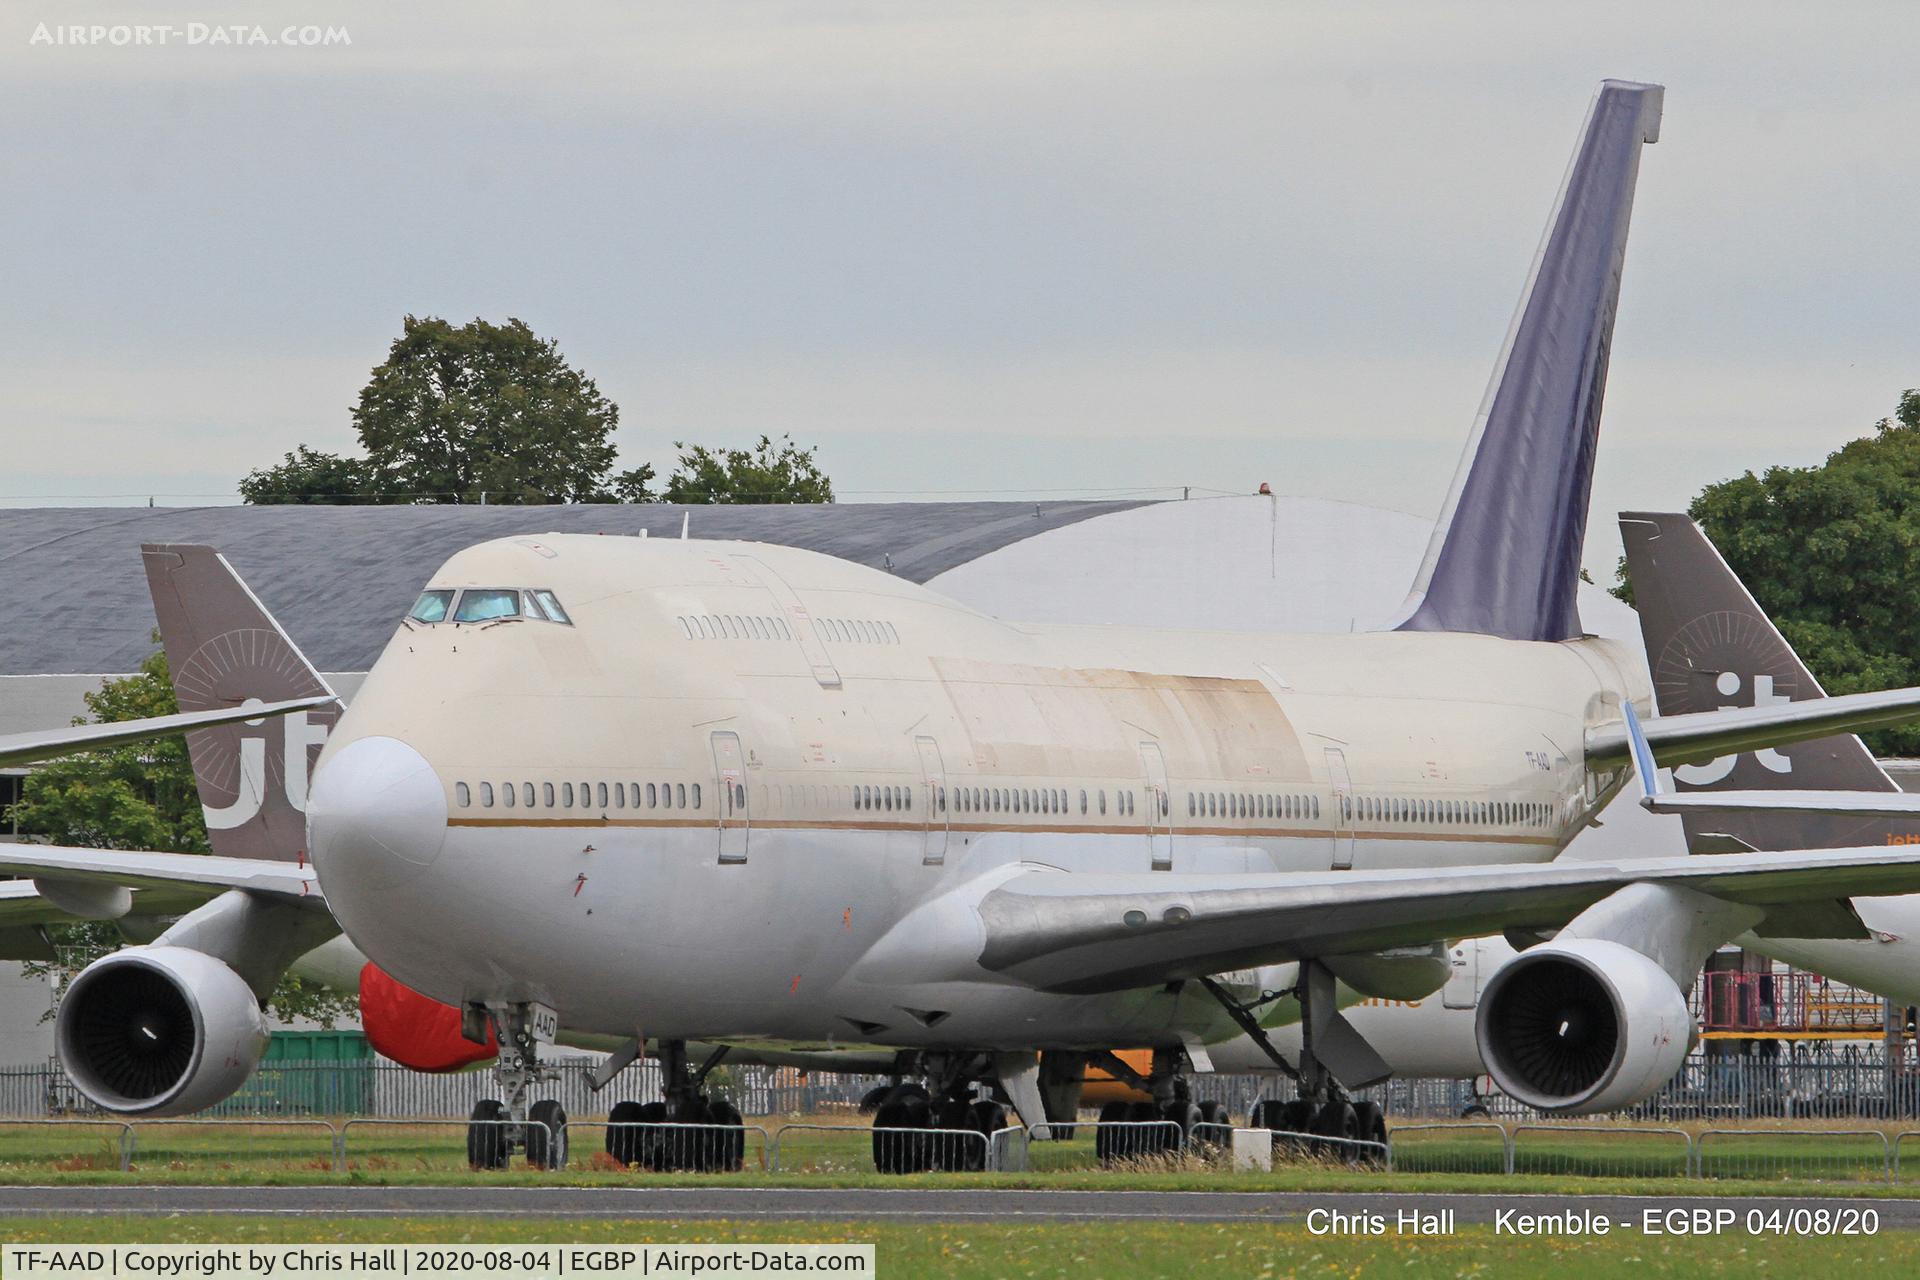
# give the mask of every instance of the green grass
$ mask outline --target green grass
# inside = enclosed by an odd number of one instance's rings
[[[1497,1236],[1487,1227],[1464,1228],[1453,1236],[1419,1240],[1397,1237],[1313,1237],[1302,1227],[1256,1223],[1120,1222],[1074,1223],[881,1223],[550,1220],[231,1218],[61,1218],[7,1219],[0,1232],[9,1243],[767,1243],[873,1243],[879,1277],[1003,1277],[1200,1276],[1430,1277],[1551,1275],[1557,1280],[1607,1276],[1699,1276],[1771,1274],[1913,1274],[1920,1269],[1920,1232],[1823,1239],[1728,1236],[1694,1238]]]
[[[1901,1185],[1889,1187],[1880,1174],[1879,1143],[1835,1133],[1809,1137],[1774,1133],[1778,1126],[1754,1125],[1736,1137],[1713,1136],[1705,1145],[1707,1181],[1685,1178],[1682,1139],[1621,1128],[1525,1130],[1518,1135],[1514,1176],[1503,1176],[1499,1135],[1465,1128],[1404,1132],[1396,1141],[1396,1170],[1390,1173],[1315,1161],[1285,1162],[1269,1174],[1233,1172],[1195,1159],[1172,1159],[1119,1168],[1100,1168],[1088,1129],[1069,1142],[1032,1144],[1030,1173],[881,1176],[870,1171],[870,1134],[854,1125],[829,1133],[798,1131],[785,1135],[778,1172],[759,1170],[760,1137],[749,1132],[748,1171],[726,1175],[660,1174],[618,1168],[603,1155],[599,1130],[576,1130],[573,1166],[560,1175],[516,1168],[479,1174],[467,1169],[463,1123],[355,1126],[348,1131],[348,1171],[335,1173],[331,1132],[322,1126],[149,1124],[135,1125],[134,1168],[118,1171],[117,1129],[78,1126],[0,1125],[0,1186],[34,1183],[329,1185],[704,1185],[824,1187],[1003,1187],[1189,1190],[1548,1190],[1556,1192],[1720,1192],[1906,1196],[1920,1194],[1920,1141],[1907,1142]]]

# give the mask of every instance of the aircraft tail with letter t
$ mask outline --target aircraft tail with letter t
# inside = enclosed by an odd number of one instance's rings
[[[1576,595],[1605,382],[1641,148],[1658,139],[1663,99],[1661,86],[1609,80],[1598,89],[1458,471],[1396,630],[1485,633],[1515,640],[1562,641],[1582,634]]]
[[[1659,715],[1663,717],[1794,704],[1831,704],[1884,695],[1829,697],[1699,527],[1684,514],[1622,513],[1620,525]],[[1735,749],[1674,765],[1674,792],[1648,795],[1646,808],[1682,815],[1690,849],[1699,852],[1830,848],[1920,841],[1920,796],[1900,792],[1855,733],[1847,732],[1777,745]]]
[[[145,545],[143,559],[176,695],[183,712],[238,707],[246,704],[320,695],[333,701],[274,721],[236,723],[189,733],[187,742],[214,853],[224,856],[298,862],[305,858],[305,807],[312,766],[341,708],[337,696],[226,560],[211,547],[196,545]]]

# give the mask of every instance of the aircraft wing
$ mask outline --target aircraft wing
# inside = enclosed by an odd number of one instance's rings
[[[1782,910],[1849,897],[1920,892],[1920,850],[1880,847],[1659,858],[1615,864],[1590,862],[1245,875],[1089,874],[1027,869],[979,893],[970,904],[979,967],[1043,990],[1079,993],[1119,990],[1269,964],[1423,943],[1439,937],[1480,936],[1515,928],[1550,931],[1628,884],[1650,883],[1682,887],[1728,901]],[[965,917],[947,905],[933,918],[908,917],[896,954],[871,957],[885,964],[915,965],[911,950]]]
[[[143,891],[201,891],[206,898],[234,888],[277,899],[309,900],[324,909],[324,900],[312,867],[278,861],[163,852],[91,849],[32,844],[0,844],[0,873],[48,881],[113,885]]]
[[[1856,733],[1920,719],[1920,686],[1745,708],[1729,708],[1650,718],[1640,722],[1657,765],[1697,762],[1771,746],[1779,746],[1846,733]],[[1625,722],[1588,729],[1585,748],[1590,765],[1624,762],[1630,754],[1629,734]]]
[[[81,751],[103,748],[178,733],[283,715],[332,703],[332,696],[311,696],[258,705],[229,707],[133,720],[79,725],[0,736],[0,766],[12,766],[44,760]]]

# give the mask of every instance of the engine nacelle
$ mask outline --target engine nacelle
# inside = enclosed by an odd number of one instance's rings
[[[127,1115],[163,1116],[193,1113],[223,1100],[245,1083],[263,1056],[270,1036],[267,1021],[250,986],[226,964],[204,953],[177,946],[132,947],[96,960],[75,978],[60,1002],[55,1031],[56,1051],[71,1081],[84,1095],[106,1110]]]
[[[1678,1071],[1691,1045],[1693,1022],[1683,993],[1664,969],[1642,954],[1615,942],[1577,938],[1548,942],[1526,950],[1504,965],[1487,985],[1478,1008],[1476,1036],[1482,1060],[1496,1084],[1511,1097],[1541,1109],[1572,1114],[1607,1112],[1631,1106],[1652,1095]]]

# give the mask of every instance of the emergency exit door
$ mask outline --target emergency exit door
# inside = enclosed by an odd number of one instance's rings
[[[1152,869],[1158,871],[1172,870],[1171,807],[1165,760],[1157,742],[1141,742],[1139,748],[1145,784],[1143,797],[1146,809],[1146,830],[1150,851]]]
[[[921,810],[923,818],[923,864],[936,865],[943,863],[949,835],[949,822],[943,760],[936,740],[928,736],[916,736],[916,746],[923,777],[921,792]]]
[[[1330,817],[1333,830],[1330,869],[1350,869],[1353,863],[1355,838],[1351,779],[1343,752],[1336,748],[1326,748],[1325,753],[1331,791]]]
[[[724,863],[743,863],[747,860],[750,829],[743,755],[738,735],[729,731],[718,731],[711,734],[715,773],[715,808],[718,832],[719,862]]]

